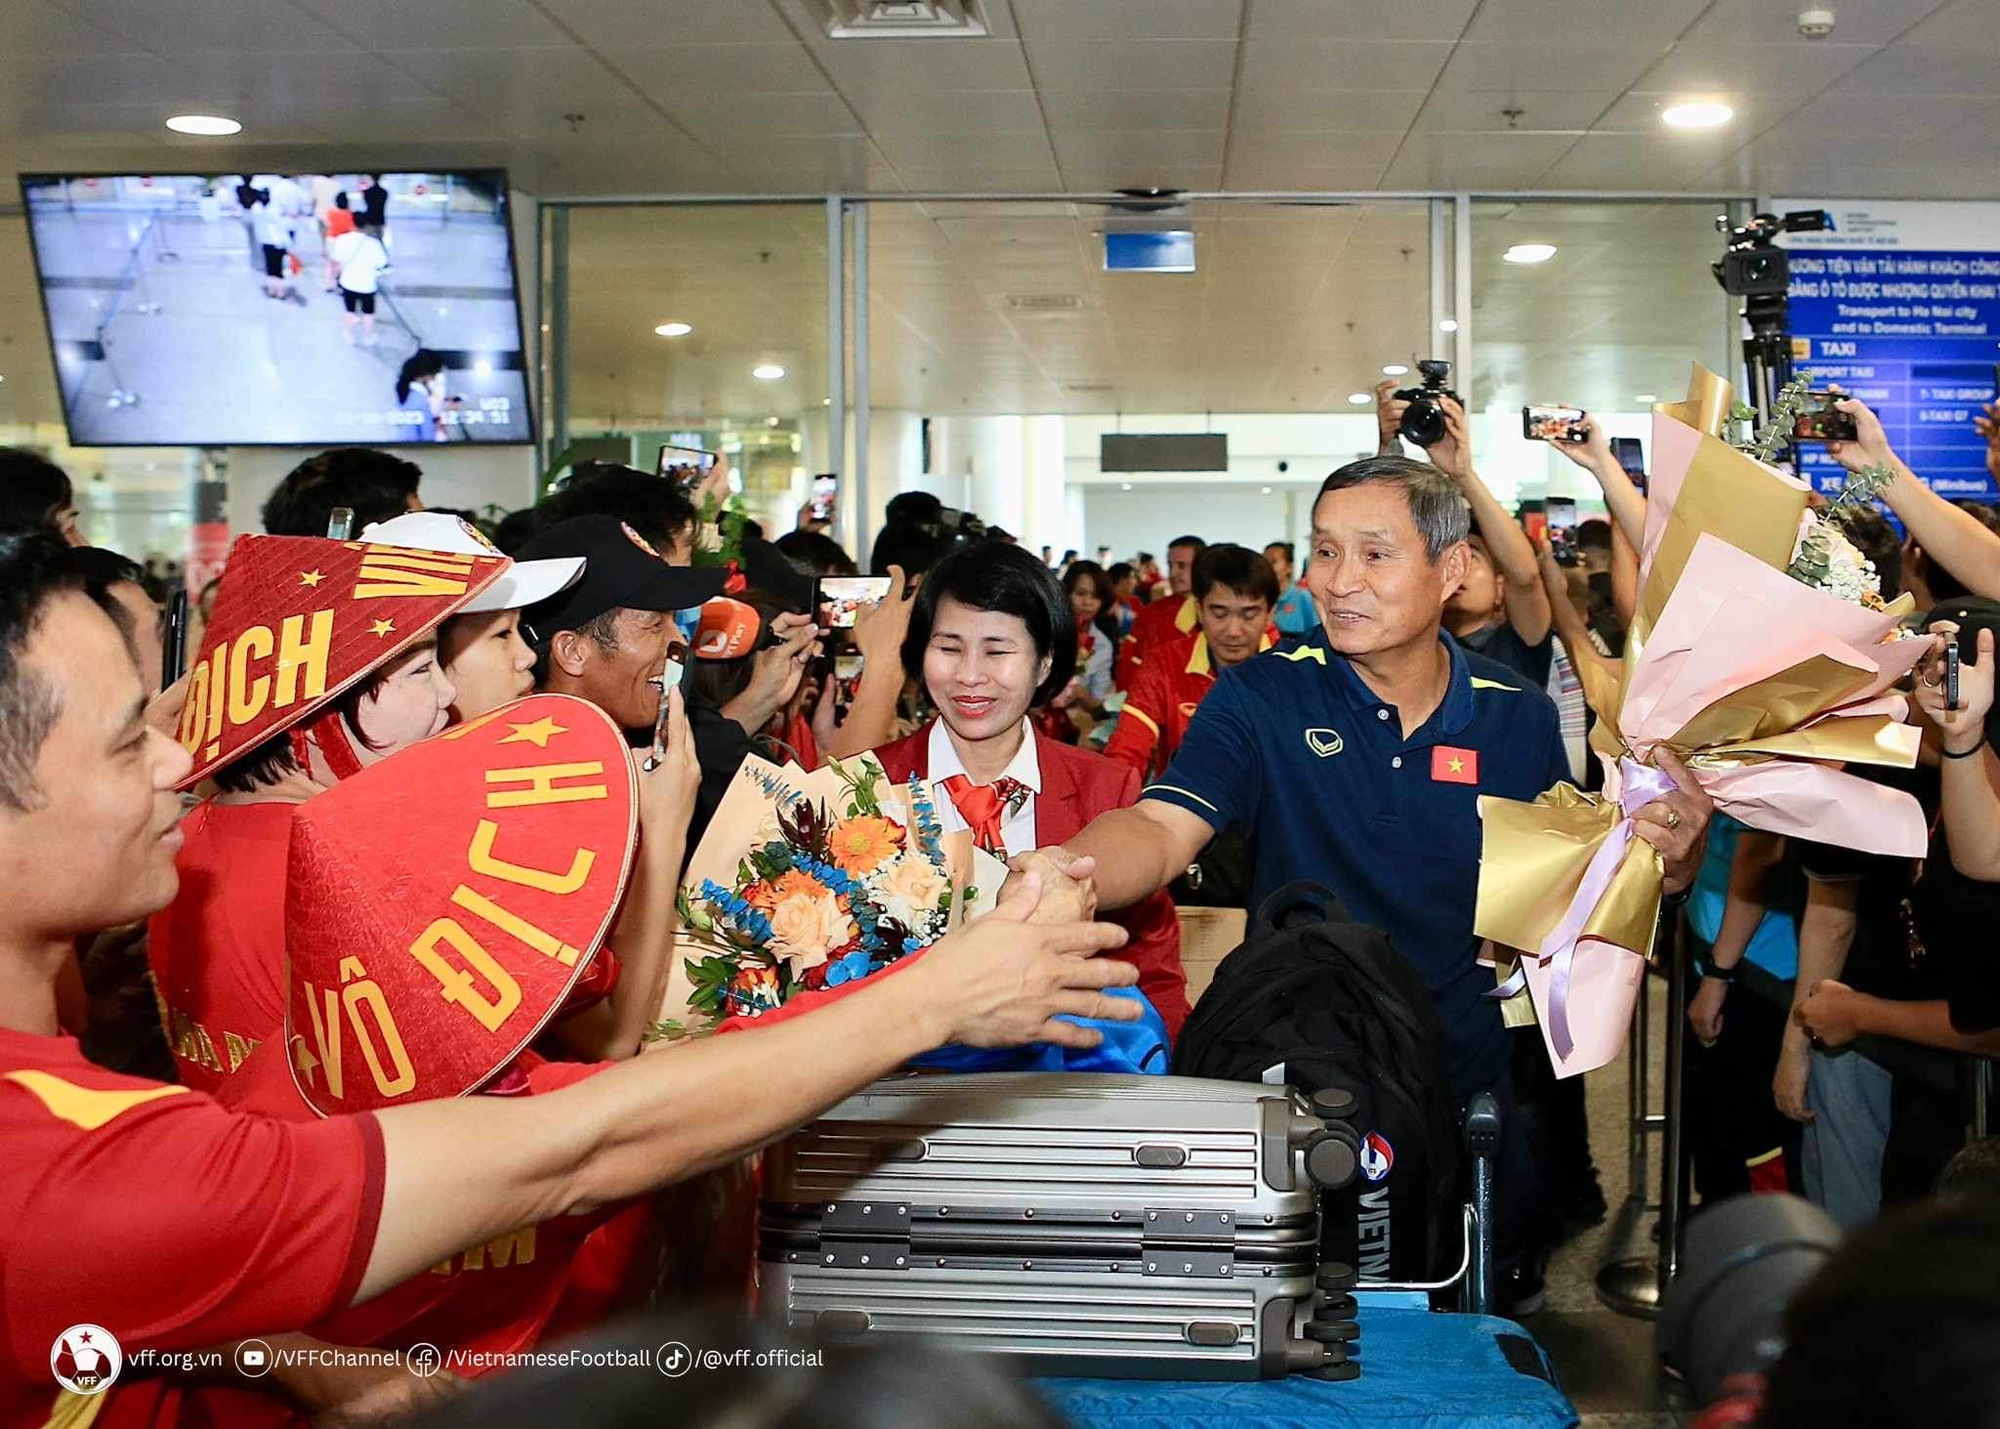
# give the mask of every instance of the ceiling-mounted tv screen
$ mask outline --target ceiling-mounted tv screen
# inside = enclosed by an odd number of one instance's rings
[[[74,445],[393,445],[443,443],[525,443],[533,441],[505,173],[481,172],[161,175],[23,175],[24,202],[70,440]]]

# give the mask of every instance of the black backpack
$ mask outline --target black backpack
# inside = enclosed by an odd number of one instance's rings
[[[1178,1075],[1255,1082],[1281,1064],[1286,1082],[1308,1094],[1334,1087],[1351,1093],[1359,1104],[1351,1121],[1361,1146],[1362,1173],[1345,1191],[1324,1193],[1322,1257],[1354,1263],[1367,1280],[1442,1279],[1456,1267],[1463,1243],[1459,1174],[1459,1131],[1451,1091],[1449,1055],[1442,1025],[1419,971],[1398,953],[1380,929],[1354,922],[1333,892],[1312,882],[1294,882],[1274,892],[1250,921],[1243,944],[1223,959],[1179,1035],[1171,1070]]]

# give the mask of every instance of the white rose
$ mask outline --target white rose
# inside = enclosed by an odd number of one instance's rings
[[[795,974],[801,974],[825,962],[831,951],[852,941],[858,931],[831,892],[816,896],[797,892],[777,905],[769,915],[772,932],[772,950],[792,963]]]
[[[936,906],[948,890],[947,881],[928,860],[914,855],[906,855],[895,862],[875,884],[887,915],[913,932],[921,931],[921,922]]]

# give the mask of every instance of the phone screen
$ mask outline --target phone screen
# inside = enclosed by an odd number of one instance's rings
[[[815,476],[809,506],[809,518],[816,523],[828,523],[833,522],[836,510],[839,484],[837,474],[823,473]]]
[[[701,449],[664,445],[660,450],[657,473],[662,476],[680,475],[687,485],[712,470],[718,458],[716,453]]]
[[[1806,393],[1812,405],[1796,418],[1791,440],[1813,442],[1850,441],[1856,438],[1856,425],[1853,417],[1836,409],[1833,404],[1845,397],[1845,392],[1813,390]]]
[[[1577,504],[1572,498],[1548,497],[1544,506],[1546,516],[1549,541],[1557,563],[1564,566],[1574,566],[1579,561],[1576,542]]]
[[[833,630],[852,629],[861,609],[866,606],[879,603],[887,598],[892,577],[823,577],[818,583],[816,608],[823,611],[827,628]]]
[[[1556,405],[1529,405],[1522,408],[1524,438],[1531,440],[1575,442],[1585,439],[1584,422],[1588,414],[1582,409]]]

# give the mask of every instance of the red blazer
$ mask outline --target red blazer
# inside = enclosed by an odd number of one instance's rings
[[[1035,801],[1036,844],[1042,846],[1064,843],[1100,814],[1136,803],[1142,786],[1139,771],[1103,756],[1053,741],[1034,731],[1043,786]],[[1164,889],[1121,912],[1105,916],[1129,930],[1130,942],[1116,954],[1139,969],[1139,987],[1161,1016],[1174,1040],[1190,1011],[1181,959],[1181,936],[1176,910]],[[873,751],[890,779],[902,784],[915,772],[928,778],[928,746],[932,725],[927,725],[911,736]]]

